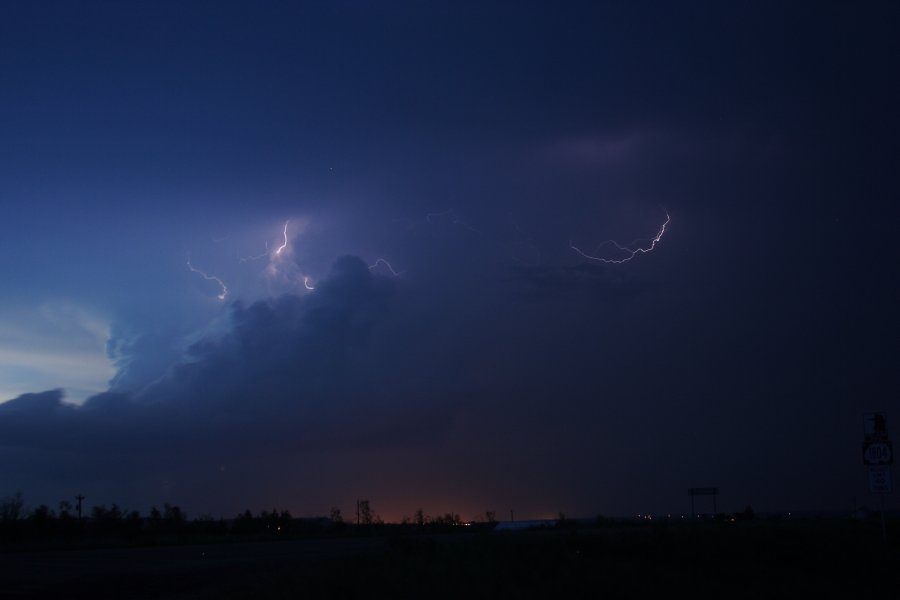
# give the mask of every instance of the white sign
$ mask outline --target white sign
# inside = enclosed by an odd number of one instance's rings
[[[892,493],[892,487],[891,469],[887,466],[871,466],[869,469],[869,481],[870,491],[874,493]]]
[[[892,445],[890,441],[885,440],[883,441],[864,442],[863,451],[864,464],[869,465],[888,465],[893,464]]]

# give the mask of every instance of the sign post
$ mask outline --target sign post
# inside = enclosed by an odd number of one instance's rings
[[[885,513],[886,507],[886,494],[892,493],[892,476],[890,467],[893,463],[893,453],[892,444],[888,437],[886,415],[882,413],[866,413],[864,419],[863,462],[867,466],[870,492],[880,494],[882,507],[881,514],[883,541],[887,542]]]

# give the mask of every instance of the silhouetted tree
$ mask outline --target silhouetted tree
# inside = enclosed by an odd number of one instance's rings
[[[56,518],[52,510],[47,506],[42,504],[34,509],[29,517],[32,522],[48,522]]]
[[[359,500],[359,513],[360,523],[364,525],[370,525],[374,523],[375,517],[373,512],[370,506],[369,499]]]
[[[90,517],[92,521],[97,522],[108,520],[110,517],[110,510],[104,505],[97,505],[92,508],[91,515]]]
[[[282,534],[286,533],[290,530],[290,526],[292,521],[292,517],[288,510],[283,510],[277,515],[276,522],[276,533]]]
[[[119,529],[121,524],[122,512],[116,504],[112,504],[109,509],[104,505],[94,506],[91,513],[91,527],[95,533],[102,535],[108,535],[115,532]]]
[[[244,535],[253,533],[257,530],[256,522],[251,511],[248,509],[238,515],[234,520],[232,526],[232,531],[237,535]]]
[[[153,506],[150,511],[148,521],[150,528],[153,532],[160,532],[163,526],[162,519],[162,514],[159,509]]]
[[[167,533],[181,535],[186,532],[187,515],[176,505],[171,505],[166,502],[163,506],[162,517],[162,528]]]
[[[206,513],[201,515],[188,524],[191,532],[206,535],[213,535],[218,536],[227,533],[228,528],[223,519],[216,519],[212,514]]]
[[[175,528],[181,527],[185,523],[187,516],[177,505],[171,505],[167,504],[164,504],[163,519],[167,524]]]
[[[284,510],[280,512],[274,508],[271,512],[265,511],[261,512],[259,518],[261,528],[276,535],[280,535],[288,530],[291,520],[291,516],[288,511]]]
[[[461,524],[461,519],[459,515],[455,513],[449,512],[441,516],[437,516],[432,519],[432,523],[436,525],[449,526],[455,526]]]
[[[332,506],[330,512],[330,519],[333,524],[343,524],[343,519],[341,509],[336,506]]]
[[[24,499],[21,491],[18,491],[12,496],[7,497],[0,501],[0,521],[16,521],[20,519],[24,516]]]
[[[33,533],[39,536],[45,536],[49,534],[53,525],[55,520],[55,516],[52,510],[45,505],[40,505],[32,511],[28,518],[30,527]]]
[[[122,534],[128,539],[133,539],[137,537],[141,534],[143,527],[143,523],[138,511],[134,510],[127,513],[122,521]]]
[[[74,536],[77,532],[81,530],[82,525],[77,519],[75,514],[73,514],[73,505],[68,501],[64,500],[59,502],[58,511],[58,518],[55,524],[57,531],[64,537],[68,538]]]

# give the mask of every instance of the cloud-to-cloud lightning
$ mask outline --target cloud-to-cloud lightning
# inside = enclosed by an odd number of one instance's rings
[[[243,263],[258,260],[266,257],[269,253],[268,241],[265,241],[265,252],[258,255],[252,255],[240,258],[239,259],[239,263]]]
[[[570,248],[585,258],[591,260],[611,264],[621,264],[631,261],[636,255],[648,253],[654,250],[656,245],[661,239],[670,221],[670,216],[666,211],[666,219],[658,231],[655,237],[647,239],[637,239],[627,246],[623,246],[613,240],[608,240],[597,246],[593,253],[597,254],[604,246],[611,245],[619,252],[625,254],[617,258],[611,256],[610,258],[588,254],[583,251],[570,242]],[[635,245],[642,241],[650,241],[649,246]]]
[[[388,261],[382,258],[378,258],[374,264],[368,266],[369,270],[373,270],[377,268],[379,264],[383,265],[390,271],[392,275],[397,276],[402,275],[406,271],[396,271]]]
[[[228,288],[222,280],[216,276],[210,275],[203,271],[194,267],[191,263],[189,256],[187,260],[187,265],[190,271],[200,274],[205,280],[214,281],[221,287],[221,293],[217,296],[219,300],[224,300],[228,292]]]

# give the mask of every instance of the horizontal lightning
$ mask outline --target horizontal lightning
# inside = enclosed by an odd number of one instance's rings
[[[239,259],[239,263],[243,263],[258,260],[264,258],[269,255],[268,240],[265,243],[265,252],[258,255],[253,255],[245,257]]]
[[[369,270],[373,270],[379,266],[379,264],[383,265],[395,276],[399,276],[406,272],[404,271],[396,271],[388,261],[382,258],[378,258],[374,264],[368,266]]]
[[[645,254],[654,250],[657,243],[659,243],[670,221],[670,216],[666,210],[666,220],[661,226],[656,236],[647,240],[635,240],[628,246],[623,246],[612,240],[608,240],[600,244],[594,251],[596,253],[606,245],[612,245],[618,251],[627,254],[620,258],[609,258],[587,254],[570,242],[570,249],[576,252],[586,259],[609,264],[622,264],[630,261],[639,254]],[[641,246],[633,247],[638,241],[650,241],[649,246]]]

